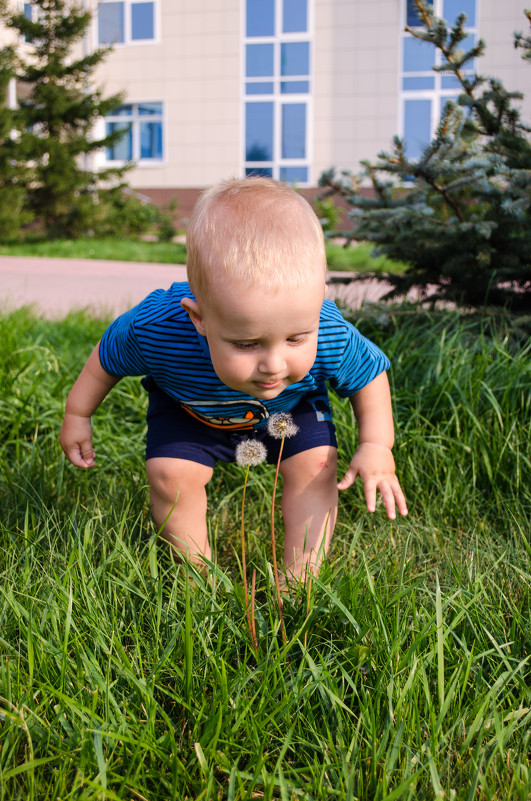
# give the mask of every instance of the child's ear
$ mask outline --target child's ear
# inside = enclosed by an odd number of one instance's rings
[[[186,311],[187,311],[192,321],[198,332],[203,336],[205,336],[205,330],[203,320],[203,315],[202,315],[197,301],[191,298],[183,298],[181,301],[181,307]]]

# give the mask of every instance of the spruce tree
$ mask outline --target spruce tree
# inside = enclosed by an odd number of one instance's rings
[[[105,98],[91,83],[93,71],[106,55],[107,48],[83,54],[83,40],[91,21],[91,14],[73,0],[33,0],[31,19],[20,13],[13,13],[4,0],[1,9],[4,24],[18,34],[19,43],[14,63],[14,72],[19,83],[27,87],[12,116],[19,134],[12,140],[17,162],[26,165],[29,172],[25,181],[26,206],[48,236],[77,236],[94,227],[106,195],[120,180],[125,170],[121,168],[96,172],[90,165],[91,154],[116,142],[122,131],[99,139],[93,138],[94,124],[120,103],[123,97],[118,94]]]
[[[531,35],[525,35],[521,32],[515,33],[514,45],[516,49],[521,48],[525,50],[523,55],[523,59],[527,61],[531,61]],[[531,9],[529,9],[524,12],[531,26]]]
[[[0,238],[4,241],[18,239],[22,226],[30,221],[31,217],[24,204],[25,194],[25,183],[26,165],[18,161],[17,154],[21,131],[16,129],[15,112],[9,107],[8,96],[9,85],[14,73],[14,66],[15,56],[12,48],[6,47],[0,53]]]
[[[520,93],[507,91],[499,80],[478,75],[472,68],[473,61],[484,53],[484,41],[465,51],[459,47],[466,37],[465,26],[466,16],[461,13],[450,30],[444,20],[435,17],[430,6],[422,0],[415,0],[422,26],[405,29],[418,38],[433,44],[443,53],[442,65],[433,69],[454,75],[462,87],[457,102],[446,103],[435,137],[417,160],[408,157],[406,141],[395,136],[392,152],[381,152],[375,162],[365,161],[358,176],[345,171],[338,177],[333,169],[321,175],[320,184],[328,189],[324,196],[337,193],[353,207],[349,214],[354,227],[345,233],[347,244],[355,239],[376,243],[374,255],[383,254],[410,264],[405,274],[384,276],[394,287],[387,297],[394,297],[416,286],[427,300],[440,298],[475,306],[490,304],[525,308],[531,305],[531,149],[528,127],[522,122],[516,102],[523,97]],[[524,48],[529,59],[529,39],[515,33],[515,46]],[[373,189],[373,197],[368,197],[359,190],[369,182]]]

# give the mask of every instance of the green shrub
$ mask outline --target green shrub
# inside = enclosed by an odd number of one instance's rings
[[[400,294],[415,286],[429,299],[440,298],[467,305],[478,306],[490,304],[527,309],[531,303],[531,144],[528,137],[529,128],[521,121],[516,101],[522,98],[519,93],[506,91],[499,80],[469,73],[472,62],[481,56],[486,45],[481,41],[465,53],[459,47],[467,37],[464,14],[460,15],[450,31],[444,20],[435,17],[429,5],[421,0],[415,0],[423,26],[408,29],[415,37],[432,44],[443,53],[442,66],[433,69],[452,74],[459,81],[462,91],[457,102],[447,102],[435,137],[418,159],[408,158],[407,143],[395,137],[392,153],[380,153],[376,162],[363,162],[363,170],[357,177],[347,172],[338,177],[333,169],[321,175],[320,184],[328,189],[324,197],[337,193],[348,201],[353,228],[345,233],[346,238],[375,243],[374,255],[384,255],[409,264],[404,274],[385,276],[395,288],[389,296]],[[360,186],[368,182],[373,186],[374,197],[360,193]],[[517,44],[525,47],[525,40],[517,37]]]

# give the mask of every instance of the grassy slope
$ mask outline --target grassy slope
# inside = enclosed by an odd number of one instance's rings
[[[0,255],[64,258],[81,258],[177,264],[186,264],[186,248],[184,244],[168,242],[145,242],[137,240],[121,240],[117,239],[101,240],[85,239],[87,240],[54,240],[47,242],[27,242],[20,244],[0,245]],[[339,270],[389,272],[403,271],[404,265],[394,262],[384,257],[371,258],[372,246],[362,245],[345,249],[336,243],[327,243],[327,256],[330,270]]]
[[[191,588],[181,569],[170,564],[149,520],[142,456],[144,399],[137,381],[126,379],[113,392],[94,420],[99,467],[86,474],[64,464],[56,439],[65,394],[106,322],[74,316],[56,325],[19,313],[1,318],[0,532],[0,799],[204,798],[359,799],[528,799],[531,722],[530,662],[531,550],[528,537],[531,508],[529,330],[483,318],[405,313],[405,309],[359,320],[360,328],[383,346],[391,359],[398,433],[396,457],[411,512],[408,519],[389,524],[380,508],[373,517],[364,512],[360,488],[342,495],[341,517],[329,562],[307,595],[305,590],[284,606],[290,654],[283,653],[271,585],[268,515],[273,471],[258,467],[251,476],[246,515],[251,566],[258,570],[257,618],[261,653],[255,659],[247,636],[239,563],[239,516],[243,471],[235,467],[217,469],[210,489],[211,527],[218,567],[214,585]],[[356,442],[346,402],[334,402],[343,468]]]
[[[131,239],[105,239],[101,240],[85,239],[76,240],[56,240],[32,242],[30,241],[19,244],[0,244],[0,255],[58,258],[71,258],[94,259],[157,263],[184,264],[186,260],[186,248],[184,244],[169,242],[147,242]]]

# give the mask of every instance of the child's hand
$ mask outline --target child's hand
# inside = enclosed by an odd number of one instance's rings
[[[66,412],[65,414],[59,438],[62,449],[69,460],[74,465],[83,468],[88,468],[95,465],[95,453],[92,447],[92,429],[90,417],[85,417]]]
[[[407,515],[408,511],[403,493],[395,473],[395,464],[391,449],[379,443],[363,442],[359,447],[354,456],[344,477],[338,484],[338,489],[343,490],[351,486],[358,476],[362,479],[368,511],[374,512],[376,507],[376,492],[379,488],[389,519],[395,519],[395,501],[401,515]]]

